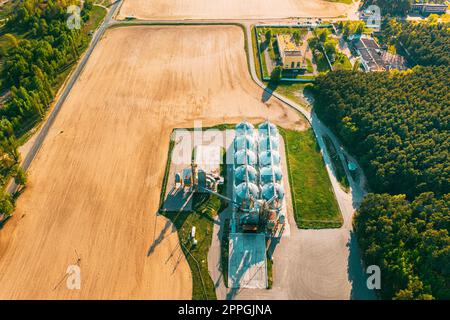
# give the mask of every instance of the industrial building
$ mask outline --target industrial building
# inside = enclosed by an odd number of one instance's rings
[[[288,34],[279,34],[276,36],[277,44],[282,62],[283,69],[288,70],[306,70],[307,68],[305,56],[305,52],[302,53],[301,46],[296,43],[292,35]]]
[[[233,189],[233,199],[234,207],[229,240],[229,288],[267,288],[267,280],[266,240],[274,236],[284,227],[285,219],[284,201],[285,193],[282,183],[283,176],[281,168],[281,157],[279,153],[280,138],[277,127],[267,120],[256,129],[249,122],[243,122],[237,125],[235,129],[236,135],[234,140]]]
[[[410,11],[419,13],[423,15],[434,14],[445,14],[448,8],[448,4],[442,4],[422,3],[413,3]]]
[[[226,163],[231,166],[227,173],[228,183],[232,183],[232,195],[224,195],[217,192],[218,186],[225,182],[219,171],[220,148],[202,145],[195,146],[195,156],[190,164],[177,166],[171,171],[174,175],[174,187],[172,192],[168,192],[164,209],[188,212],[193,207],[186,205],[195,193],[207,193],[215,195],[231,204],[229,234],[228,284],[230,288],[266,288],[268,283],[267,269],[266,246],[272,238],[279,238],[284,230],[286,209],[285,191],[283,185],[283,172],[281,167],[280,138],[277,127],[273,124],[267,121],[256,127],[246,121],[236,125],[232,142],[226,149],[232,152],[231,157],[232,163]],[[211,165],[206,159],[213,160]],[[179,149],[179,144],[174,147]],[[174,149],[174,153],[179,151]]]
[[[279,139],[277,127],[269,122],[262,123],[256,131],[250,123],[244,122],[236,125],[236,136],[234,142],[235,159],[234,166],[234,196],[233,200],[236,205],[236,214],[232,232],[245,232],[249,231],[260,232],[272,235],[280,222],[280,214],[282,207],[282,201],[284,197],[284,190],[281,184],[282,172],[280,168],[281,158],[279,152]]]
[[[366,72],[385,71],[394,69],[401,70],[406,70],[405,62],[404,58],[398,55],[388,53],[386,50],[382,49],[374,39],[362,36],[356,39],[354,43],[354,46],[357,52],[361,59],[362,66]]]

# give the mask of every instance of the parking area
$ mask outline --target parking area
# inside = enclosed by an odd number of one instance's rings
[[[267,288],[268,283],[266,257],[265,234],[243,233],[232,233],[229,237],[229,273],[228,284],[230,288],[244,288],[263,289]]]

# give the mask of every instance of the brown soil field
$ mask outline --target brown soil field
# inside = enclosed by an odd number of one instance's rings
[[[124,0],[118,16],[119,20],[131,16],[142,19],[236,19],[253,18],[257,19],[264,18],[310,17],[336,17],[341,15],[345,15],[351,6],[340,3],[328,2],[324,0],[244,0],[173,0],[169,1],[165,0]]]
[[[265,97],[262,90],[251,80],[248,70],[242,29],[235,26],[216,26],[162,27],[137,26],[109,29],[94,51],[85,69],[69,95],[37,156],[30,167],[28,187],[19,198],[15,215],[0,231],[0,299],[167,299],[192,298],[192,280],[189,267],[179,248],[176,230],[166,218],[156,215],[167,156],[171,130],[175,127],[193,127],[193,120],[202,120],[204,126],[248,120],[256,123],[267,118],[284,127],[303,129],[307,124],[298,114],[271,97]],[[77,254],[81,259],[81,290],[67,290],[65,278],[67,267],[77,262]]]

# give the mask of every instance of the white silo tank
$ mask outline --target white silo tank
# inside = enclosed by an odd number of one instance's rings
[[[268,136],[269,134],[269,128],[270,130],[270,135],[273,136],[277,136],[278,132],[276,125],[267,121],[263,123],[258,127],[259,134],[263,136]]]
[[[236,185],[241,183],[247,180],[249,182],[256,183],[257,177],[257,172],[255,168],[249,165],[243,165],[236,168],[234,173],[235,175],[235,183]]]
[[[251,199],[257,199],[259,196],[259,189],[257,185],[253,183],[248,183],[244,182],[235,187],[235,190],[236,202],[241,203],[245,201],[249,201]]]
[[[256,147],[255,139],[252,136],[248,135],[239,135],[241,136],[237,136],[234,141],[235,145],[235,150],[237,151],[245,149],[249,149],[250,150],[255,151]]]
[[[283,176],[280,167],[276,166],[267,166],[260,169],[260,178],[261,184],[273,183],[273,180],[278,183],[281,182]]]
[[[272,151],[269,150],[259,153],[259,162],[262,167],[270,165],[274,165],[278,166],[280,163],[280,159],[281,161],[280,154],[279,155],[278,151]]]
[[[243,135],[253,135],[254,127],[251,123],[247,122],[242,122],[238,124],[237,124],[235,128],[237,137],[238,136]]]
[[[257,160],[256,156],[254,152],[250,150],[240,150],[235,153],[235,164],[236,166],[245,165],[249,165],[253,166],[256,165],[257,161]]]
[[[276,191],[277,198],[275,199],[280,200],[284,199],[285,192],[284,194],[284,189],[281,185],[277,183],[273,184],[274,183],[270,183],[265,185],[262,188],[261,194],[263,199],[269,201],[267,200],[271,200],[274,196]]]
[[[259,150],[260,152],[270,150],[270,147],[274,150],[278,151],[279,147],[279,140],[278,136],[271,136],[270,138],[267,136],[262,136],[259,140]]]

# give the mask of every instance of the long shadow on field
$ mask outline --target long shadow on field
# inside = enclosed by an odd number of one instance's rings
[[[157,238],[154,240],[149,249],[147,253],[147,257],[148,257],[153,253],[155,249],[164,239],[165,235],[167,231],[172,225],[171,221],[168,218],[164,227],[161,231]],[[156,229],[156,224],[155,227]]]
[[[264,104],[265,103],[272,97],[273,93],[276,89],[278,86],[278,84],[277,83],[269,82],[269,83],[265,89],[264,89],[261,100]]]
[[[347,246],[349,247],[348,270],[348,277],[350,282],[352,286],[350,298],[353,300],[375,300],[376,296],[374,291],[367,288],[367,275],[365,274],[356,237],[356,235],[353,230],[350,234],[350,238]]]

